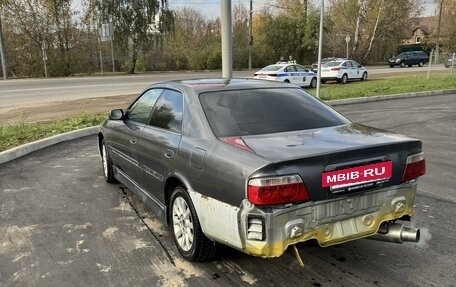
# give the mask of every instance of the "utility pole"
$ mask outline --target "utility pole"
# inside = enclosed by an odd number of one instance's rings
[[[349,35],[347,34],[346,38],[345,36],[346,46],[346,57],[348,60],[349,56],[349,45],[350,39],[351,39]]]
[[[304,0],[304,23],[307,24],[308,7],[308,0]]]
[[[231,8],[231,0],[221,0],[221,19],[222,37],[221,41],[222,47],[222,77],[226,79],[232,79],[232,31]]]
[[[440,1],[439,14],[438,25],[437,36],[436,43],[435,60],[435,64],[439,63],[438,62],[439,56],[439,46],[440,34],[441,22],[442,14],[443,0]]]
[[[249,36],[248,57],[248,66],[249,72],[252,68],[252,55],[253,37],[252,16],[253,12],[253,0],[250,0],[249,22]]]
[[[2,29],[1,13],[0,14],[0,56],[2,65],[3,79],[5,80],[8,78],[7,71],[6,56],[4,50],[4,45]],[[1,12],[1,9],[0,11]]]
[[[47,61],[48,57],[47,59],[46,45],[44,40],[43,38],[42,47],[42,58],[44,67],[45,77],[46,78],[48,78],[47,65]]]
[[[111,52],[112,70],[113,74],[115,71],[115,66],[114,55],[113,42],[114,32],[112,20],[111,18],[109,25],[110,29],[110,38]]]

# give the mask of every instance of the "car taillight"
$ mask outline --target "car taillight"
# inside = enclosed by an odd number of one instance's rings
[[[334,71],[338,71],[342,68],[338,67],[334,67],[336,68],[332,68],[329,70]]]
[[[417,178],[425,174],[426,170],[425,160],[424,155],[421,151],[420,153],[414,154],[407,157],[406,165],[402,180],[402,182],[406,182]]]
[[[247,193],[248,200],[255,205],[265,205],[284,204],[308,201],[310,198],[308,191],[305,185],[299,175],[290,175],[286,176],[249,179]]]

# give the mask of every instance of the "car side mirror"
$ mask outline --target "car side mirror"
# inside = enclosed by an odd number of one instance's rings
[[[110,111],[108,116],[110,120],[120,120],[124,117],[124,113],[122,109],[114,109]]]
[[[362,65],[359,65],[358,68],[362,68]]]

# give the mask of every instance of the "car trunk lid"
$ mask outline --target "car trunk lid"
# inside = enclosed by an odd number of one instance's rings
[[[421,141],[414,139],[353,123],[347,125],[302,131],[298,131],[275,134],[248,136],[243,136],[242,139],[251,150],[271,162],[270,166],[262,168],[268,170],[272,167],[278,175],[299,174],[307,186],[312,200],[316,201],[332,198],[348,192],[353,193],[370,189],[400,184],[408,155],[421,151]],[[352,171],[356,168],[368,166],[377,168],[379,163],[391,162],[391,177],[385,180],[374,181],[363,187],[359,184],[355,184],[356,188],[339,186],[333,187],[323,186],[322,179],[322,173],[338,170]],[[262,171],[260,170],[251,176],[261,176]]]

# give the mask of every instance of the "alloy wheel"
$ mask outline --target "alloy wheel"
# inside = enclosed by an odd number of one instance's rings
[[[179,196],[174,201],[172,209],[172,213],[173,229],[175,237],[180,247],[183,251],[188,251],[192,248],[194,239],[194,231],[193,221],[190,209],[185,199]]]

